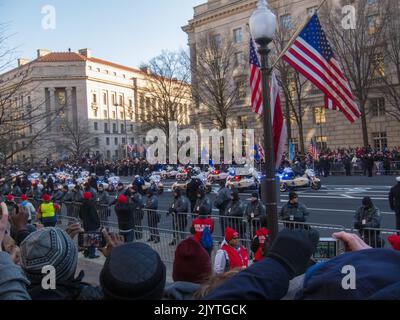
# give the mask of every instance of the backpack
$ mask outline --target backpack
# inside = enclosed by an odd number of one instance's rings
[[[203,247],[208,250],[212,248],[213,246],[213,241],[211,233],[209,228],[208,226],[204,228],[202,236],[200,241]]]

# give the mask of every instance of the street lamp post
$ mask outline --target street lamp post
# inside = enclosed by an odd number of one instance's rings
[[[258,52],[261,58],[262,93],[263,99],[263,118],[264,144],[266,167],[265,177],[262,181],[262,195],[266,205],[268,225],[271,240],[275,239],[278,232],[277,192],[277,188],[275,176],[275,165],[272,128],[270,91],[269,80],[271,71],[268,65],[268,56],[270,51],[268,47],[273,38],[276,28],[276,17],[268,8],[266,0],[259,0],[257,7],[250,18],[249,23],[251,34],[258,46]]]

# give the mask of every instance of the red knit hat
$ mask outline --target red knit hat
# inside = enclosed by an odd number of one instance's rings
[[[126,204],[128,202],[126,196],[124,195],[120,195],[117,200],[117,202],[122,204],[122,203]]]
[[[28,199],[27,195],[23,194],[22,196],[21,194],[21,199],[22,201],[26,201]]]
[[[179,281],[197,283],[201,283],[212,274],[211,259],[209,255],[199,242],[192,237],[191,237],[180,242],[177,247],[175,252],[175,256],[173,264],[173,272],[172,277],[174,282]]]
[[[233,229],[229,227],[227,227],[225,231],[225,240],[228,242],[232,240],[235,236],[237,237],[239,236],[238,232]]]
[[[85,200],[89,200],[93,197],[92,196],[91,192],[84,192],[83,195],[83,199]]]
[[[388,240],[392,246],[393,249],[399,251],[400,251],[400,236],[396,235],[392,235],[388,237]]]
[[[14,196],[10,194],[6,196],[7,201],[13,201],[14,200]]]
[[[52,199],[51,198],[49,194],[45,194],[42,196],[42,200],[46,202],[48,202]]]

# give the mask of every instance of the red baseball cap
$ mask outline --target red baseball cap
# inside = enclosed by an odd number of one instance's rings
[[[231,241],[234,237],[239,237],[239,233],[233,229],[229,227],[227,227],[225,231],[225,239],[227,242]]]
[[[24,201],[28,199],[27,195],[23,194],[22,196],[21,194],[21,200]]]
[[[120,203],[124,203],[126,204],[128,202],[126,196],[124,195],[120,195],[117,200],[119,204]]]
[[[91,192],[84,192],[83,195],[83,199],[85,200],[89,200],[93,197],[92,196]]]
[[[48,202],[52,199],[51,198],[49,194],[45,194],[42,196],[42,200],[46,202]]]
[[[14,200],[14,196],[10,194],[6,196],[7,201],[13,201]]]

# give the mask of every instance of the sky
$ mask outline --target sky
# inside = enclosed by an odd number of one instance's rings
[[[38,48],[54,51],[77,51],[83,48],[90,48],[94,57],[133,67],[138,67],[143,63],[160,54],[163,49],[172,50],[187,49],[187,36],[181,29],[193,16],[193,7],[206,2],[208,0],[0,0],[0,24],[7,24],[7,42],[0,45],[9,48],[16,48],[14,58],[22,58],[34,59]],[[53,9],[47,6],[53,6],[55,15],[51,14]]]

